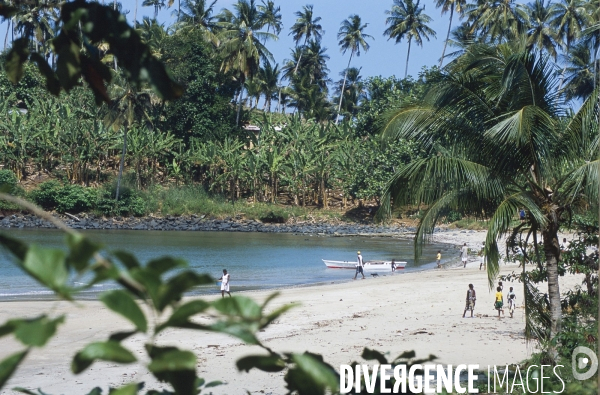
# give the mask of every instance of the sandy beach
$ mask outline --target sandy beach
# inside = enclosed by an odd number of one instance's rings
[[[293,302],[301,303],[260,334],[263,342],[276,351],[312,352],[323,354],[327,362],[338,368],[340,364],[359,361],[364,346],[396,356],[404,351],[415,350],[419,358],[434,353],[439,363],[458,364],[500,365],[517,362],[527,357],[534,350],[525,343],[522,303],[522,287],[519,283],[505,284],[504,294],[513,284],[517,297],[517,308],[514,318],[497,319],[493,306],[494,294],[488,289],[486,271],[480,271],[478,258],[473,256],[466,268],[449,268],[374,277],[332,284],[284,289],[270,306],[274,308]],[[96,386],[117,386],[133,381],[145,381],[150,389],[160,387],[142,365],[123,365],[96,363],[84,373],[75,377],[70,371],[70,360],[75,352],[89,342],[105,340],[110,332],[132,329],[130,323],[108,311],[100,302],[89,301],[72,304],[48,301],[44,302],[7,302],[0,305],[0,322],[16,317],[34,317],[51,308],[54,314],[66,314],[67,321],[46,348],[32,352],[1,393],[12,394],[11,387],[41,388],[50,394],[84,394]],[[247,346],[228,336],[182,330],[168,330],[158,336],[157,344],[172,345],[194,350],[198,356],[198,374],[207,380],[221,380],[227,384],[214,388],[213,394],[245,394],[247,389],[250,393],[279,394],[284,393],[283,373],[269,374],[254,370],[249,373],[238,373],[234,362],[242,356],[262,352],[258,347]],[[470,247],[480,246],[486,232],[463,233],[455,231],[435,236],[435,240],[457,245],[467,242]],[[473,283],[478,293],[474,319],[461,318],[468,283]],[[0,339],[2,358],[22,348],[10,336]],[[129,338],[124,344],[143,359],[144,337]],[[561,279],[561,293],[582,282],[579,276],[568,276]],[[259,301],[264,300],[272,291],[247,292],[245,294]],[[518,269],[516,264],[502,264],[501,275]],[[349,279],[355,274],[348,271]]]

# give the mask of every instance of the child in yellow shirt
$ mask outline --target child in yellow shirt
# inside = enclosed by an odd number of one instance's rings
[[[495,295],[495,302],[494,306],[497,311],[498,309],[498,318],[500,318],[500,314],[502,311],[502,315],[504,315],[503,304],[503,299],[502,288],[498,285],[497,290],[497,291]]]

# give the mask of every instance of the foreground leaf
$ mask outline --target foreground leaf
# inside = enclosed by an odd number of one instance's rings
[[[61,250],[44,248],[32,245],[27,252],[24,260],[22,266],[27,272],[39,282],[70,301],[71,297],[65,285],[68,279],[68,273],[65,260],[65,255]]]
[[[1,389],[4,385],[12,375],[18,366],[26,356],[29,350],[25,350],[20,352],[13,354],[8,357],[0,362],[0,387]]]
[[[188,351],[183,351],[173,347],[159,347],[148,345],[147,348],[152,360],[148,368],[158,380],[170,383],[175,390],[175,394],[193,394],[197,393],[197,387],[198,379],[195,372],[196,366],[196,356],[192,353]]]
[[[137,303],[129,293],[123,290],[116,290],[105,293],[100,296],[100,300],[110,309],[119,314],[134,324],[139,331],[143,332],[147,332],[147,322],[146,317]]]
[[[24,70],[23,66],[29,56],[29,42],[28,38],[22,37],[15,40],[11,49],[6,57],[5,70],[7,77],[13,84],[17,84],[20,81],[24,74]]]
[[[172,314],[166,322],[160,325],[156,328],[155,333],[158,333],[168,327],[193,328],[194,326],[189,320],[192,316],[205,311],[210,305],[209,303],[202,300],[196,300],[184,304],[178,307]]]
[[[279,357],[280,356],[272,355],[263,356],[257,355],[247,356],[240,359],[236,362],[237,370],[249,372],[253,368],[255,368],[267,372],[278,372],[284,369],[286,365],[284,360]]]
[[[14,334],[16,338],[20,340],[24,345],[31,346],[40,347],[44,346],[55,333],[58,325],[64,323],[64,315],[52,320],[46,316],[42,316],[37,318],[28,320],[20,320],[16,326]]]
[[[89,367],[94,361],[99,360],[126,364],[131,363],[136,361],[136,357],[119,343],[115,341],[108,341],[106,342],[98,342],[89,344],[82,350],[76,354],[72,361],[71,370],[76,374],[80,373]]]

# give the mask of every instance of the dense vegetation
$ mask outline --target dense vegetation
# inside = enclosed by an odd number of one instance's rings
[[[352,56],[366,55],[377,28],[363,23],[357,15],[342,22],[338,35],[341,50],[347,55],[349,67],[341,72],[339,81],[334,81],[327,64],[330,55],[321,44],[323,29],[311,5],[295,13],[297,18],[289,32],[296,44],[287,60],[277,63],[269,51],[269,42],[284,34],[279,7],[272,2],[241,1],[219,13],[214,2],[189,0],[173,11],[179,21],[168,27],[148,17],[136,24],[137,32],[152,54],[169,66],[174,79],[186,88],[181,99],[167,103],[145,86],[127,83],[128,70],[115,63],[114,51],[101,46],[97,58],[113,75],[106,93],[113,102],[96,108],[97,95],[75,86],[69,95],[56,98],[48,93],[46,75],[27,63],[19,84],[11,84],[11,73],[0,75],[0,166],[14,172],[20,182],[52,178],[64,183],[100,188],[94,195],[118,196],[114,179],[121,167],[126,175],[124,182],[134,195],[158,185],[200,184],[206,192],[230,199],[328,207],[331,200],[341,207],[367,199],[379,204],[387,179],[403,165],[425,153],[409,140],[399,140],[388,146],[376,142],[382,116],[394,108],[419,101],[441,72],[435,67],[422,71],[417,80],[361,76],[360,69],[351,67]],[[465,4],[461,2],[438,2],[442,10],[466,19],[449,33],[447,43],[456,50],[440,59],[440,64],[467,51],[470,45],[494,46],[504,42],[523,42],[527,49],[549,55],[559,81],[560,100],[585,100],[593,90],[594,57],[598,48],[598,32],[593,28],[597,15],[592,3],[580,2],[576,4]],[[60,33],[52,4],[37,7],[20,4],[14,16],[8,20],[7,35],[28,38],[29,51],[37,51],[55,67],[61,66],[50,44]],[[396,0],[387,12],[385,36],[422,45],[435,33],[427,25],[431,19],[417,3]],[[105,214],[123,212],[123,203]],[[137,208],[130,211],[140,216],[149,210]],[[261,130],[242,128],[251,123]],[[90,208],[109,207],[91,202]]]

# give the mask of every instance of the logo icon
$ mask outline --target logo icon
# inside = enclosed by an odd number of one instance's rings
[[[572,354],[572,365],[573,375],[575,379],[580,380],[586,380],[590,378],[595,375],[598,369],[598,359],[594,351],[587,347],[580,346],[575,348]],[[585,354],[585,356],[581,356],[581,354]],[[587,367],[588,371],[584,371]]]

